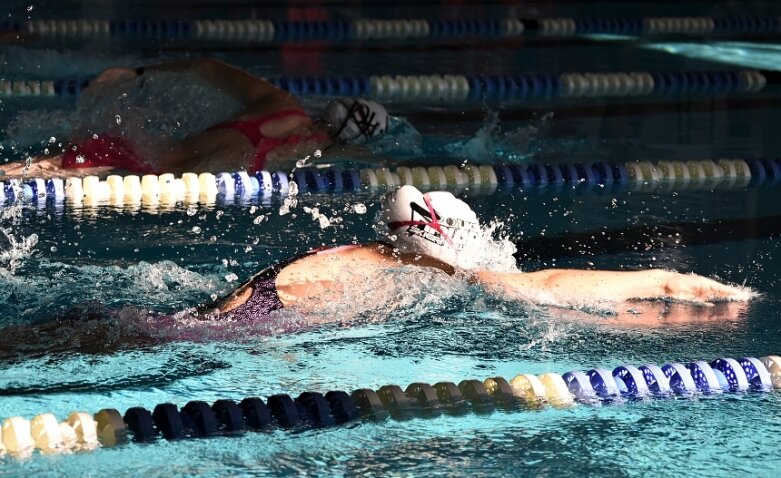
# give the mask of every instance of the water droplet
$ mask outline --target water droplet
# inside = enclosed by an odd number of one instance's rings
[[[57,252],[57,250],[58,250],[56,246],[51,246],[50,250],[52,251],[50,252]]]

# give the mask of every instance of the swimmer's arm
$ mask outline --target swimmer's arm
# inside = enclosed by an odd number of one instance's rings
[[[528,273],[500,273],[485,271],[480,271],[475,274],[478,282],[489,288],[508,296],[522,297],[528,301],[543,295],[558,301],[577,302],[587,300],[600,300],[619,302],[636,299],[670,299],[705,304],[711,301],[747,301],[753,296],[752,292],[745,288],[726,285],[704,277],[693,274],[684,274],[658,269],[642,271],[601,271],[552,269]]]
[[[146,66],[135,71],[142,74],[151,71],[194,71],[218,89],[234,97],[246,105],[261,103],[288,103],[292,106],[298,107],[298,102],[288,93],[274,86],[268,82],[243,70],[218,60],[210,58],[172,62]]]

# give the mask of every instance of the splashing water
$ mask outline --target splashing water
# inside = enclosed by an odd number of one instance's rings
[[[33,253],[38,241],[38,236],[34,233],[28,236],[18,237],[14,234],[13,227],[6,227],[6,225],[12,226],[17,224],[22,216],[23,208],[23,204],[15,204],[15,205],[0,209],[0,273],[4,272],[11,275],[14,275],[24,259],[28,257]],[[14,193],[19,195],[19,190]]]
[[[497,272],[519,272],[514,255],[517,249],[515,243],[509,239],[504,223],[494,219],[486,226],[481,227],[478,242],[468,253],[467,257],[460,257],[461,262],[473,270],[487,270]]]
[[[56,262],[43,261],[38,264],[24,264],[16,275],[5,269],[0,269],[0,306],[7,313],[0,322],[8,324],[10,320],[27,322],[38,319],[46,319],[61,312],[85,303],[96,303],[111,307],[130,305],[160,310],[181,309],[186,305],[209,300],[210,295],[225,293],[230,286],[223,279],[220,273],[205,275],[185,269],[170,261],[155,263],[142,262],[128,267],[85,265],[69,265]]]
[[[350,270],[345,272],[333,283],[331,288],[319,295],[313,295],[301,301],[298,307],[310,323],[351,322],[361,319],[369,321],[384,321],[393,315],[421,315],[441,307],[452,297],[466,295],[468,291],[467,282],[461,276],[450,276],[438,270],[413,266],[401,266],[393,269]]]
[[[7,129],[7,143],[18,149],[47,145],[50,137],[76,140],[96,135],[108,134],[129,139],[144,157],[153,157],[161,151],[174,147],[174,141],[204,130],[212,125],[228,119],[242,109],[242,105],[230,95],[217,90],[194,72],[151,72],[139,77],[121,78],[109,83],[97,84],[86,90],[79,98],[74,110],[66,113],[62,111],[42,112],[38,110],[22,111],[10,123]],[[45,114],[46,121],[40,121]]]
[[[391,118],[391,125],[387,134],[366,144],[374,154],[382,156],[391,156],[398,159],[454,158],[480,164],[489,164],[498,160],[517,162],[528,161],[536,152],[534,144],[547,129],[553,117],[553,113],[549,113],[525,126],[505,131],[501,126],[499,111],[487,111],[481,126],[471,138],[463,139],[421,134],[407,119],[395,117]]]

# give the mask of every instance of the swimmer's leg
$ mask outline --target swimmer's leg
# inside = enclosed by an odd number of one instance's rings
[[[95,354],[105,354],[128,348],[139,348],[157,343],[142,327],[141,314],[131,318],[112,310],[102,307],[72,309],[56,319],[35,323],[8,327],[0,330],[0,362],[14,362],[26,359],[66,353]]]

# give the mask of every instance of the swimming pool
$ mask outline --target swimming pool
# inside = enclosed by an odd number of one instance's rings
[[[379,190],[338,194],[302,193],[290,214],[278,214],[284,198],[276,195],[243,203],[129,209],[60,206],[4,208],[3,228],[18,241],[35,234],[38,241],[30,251],[3,241],[0,258],[1,326],[27,324],[83,303],[125,308],[122,317],[109,323],[86,322],[39,343],[29,342],[17,358],[5,355],[0,374],[0,417],[52,412],[62,421],[71,411],[129,407],[270,395],[400,385],[549,372],[742,356],[760,356],[778,352],[777,233],[779,186],[771,180],[744,188],[638,188],[585,185],[538,189],[501,188],[489,195],[461,193],[486,223],[496,219],[520,252],[519,267],[667,268],[690,271],[752,286],[762,295],[744,308],[724,305],[708,308],[676,304],[660,319],[621,321],[597,307],[578,311],[503,302],[457,280],[403,270],[390,281],[366,284],[351,304],[325,304],[324,314],[342,319],[332,324],[306,325],[295,315],[232,329],[192,324],[160,331],[153,342],[132,343],[141,307],[171,313],[226,293],[257,269],[315,246],[371,240]],[[497,411],[401,420],[362,421],[336,427],[296,431],[274,430],[198,439],[125,444],[82,453],[2,458],[3,475],[261,476],[266,475],[457,475],[628,476],[647,475],[733,476],[742,473],[775,477],[780,466],[772,438],[779,430],[777,393],[741,393],[533,410]],[[598,99],[485,102],[503,118],[502,130],[527,138],[516,145],[517,162],[570,162],[746,158],[777,155],[775,91],[772,87],[757,96],[689,96],[646,100]],[[712,64],[631,44],[595,43],[587,45],[536,46],[488,48],[500,61],[486,61],[478,50],[455,60],[441,50],[399,46],[378,52],[325,49],[325,75],[350,67],[350,74],[453,72],[485,68],[484,73],[561,72],[588,69],[704,69]],[[423,132],[426,151],[414,162],[451,163],[485,123],[482,102],[439,104],[400,101],[392,107]],[[86,48],[60,51],[11,48],[5,53],[32,66],[40,54],[54,59],[39,78],[53,78],[70,60],[93,72],[121,55],[134,61],[183,53],[174,49],[138,53],[125,44],[115,53],[99,54]],[[277,51],[241,52],[224,46],[213,51],[242,66],[292,74]],[[11,121],[18,112],[72,107],[72,98],[6,100],[4,118]],[[754,42],[743,46],[746,56],[758,58],[768,43]],[[408,305],[388,314],[382,304],[398,299]],[[331,219],[326,228],[310,213],[315,207]],[[691,15],[703,14],[702,6],[694,2]],[[471,161],[492,162],[495,152]],[[375,61],[362,68],[354,57]]]

